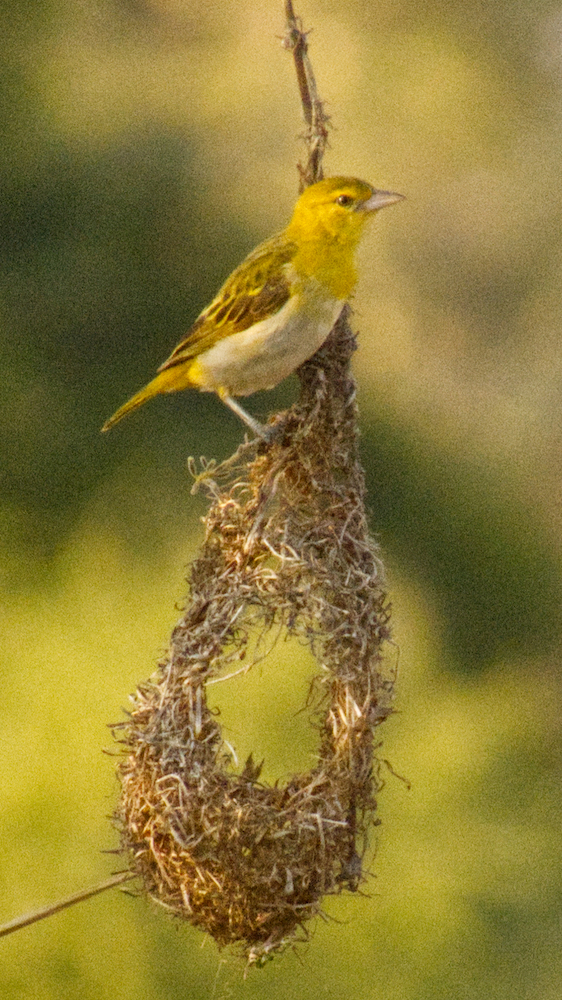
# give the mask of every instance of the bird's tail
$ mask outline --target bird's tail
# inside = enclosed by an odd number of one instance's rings
[[[189,383],[185,377],[178,379],[177,365],[166,369],[159,373],[153,380],[130,399],[111,416],[101,428],[102,432],[106,432],[125,416],[137,409],[149,400],[162,393],[171,392],[188,387]]]

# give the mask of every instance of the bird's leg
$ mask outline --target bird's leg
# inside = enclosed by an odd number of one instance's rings
[[[270,429],[265,427],[256,420],[232,397],[228,393],[224,388],[218,390],[219,398],[251,429],[254,434],[266,442],[270,442],[272,437]]]

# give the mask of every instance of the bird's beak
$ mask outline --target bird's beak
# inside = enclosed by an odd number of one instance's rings
[[[375,190],[370,198],[360,204],[360,210],[367,212],[373,212],[404,199],[405,196],[400,194],[386,191],[379,191]]]

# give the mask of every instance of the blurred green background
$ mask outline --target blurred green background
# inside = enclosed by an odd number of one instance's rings
[[[561,253],[562,7],[552,2],[302,0],[318,83],[334,123],[327,173],[350,173],[406,194],[408,201],[379,216],[360,253],[361,278],[354,305],[361,346],[355,359],[372,525],[383,546],[393,607],[398,671],[397,713],[385,725],[383,753],[412,789],[387,772],[369,896],[330,899],[307,947],[243,978],[242,964],[191,928],[178,925],[145,901],[114,891],[0,942],[0,994],[7,998],[114,1000],[347,997],[351,1000],[558,1000],[562,992],[559,617],[561,589],[562,357]],[[120,862],[99,852],[117,846],[109,820],[117,795],[109,723],[120,720],[130,692],[153,671],[185,594],[184,571],[201,538],[202,501],[190,496],[187,455],[225,456],[243,436],[243,428],[216,399],[188,394],[157,400],[103,438],[98,429],[118,405],[149,379],[224,278],[254,244],[285,224],[295,198],[300,114],[291,59],[280,47],[283,23],[281,0],[45,0],[41,3],[2,4],[2,142],[0,153],[1,412],[0,521],[2,687],[1,921],[105,878]],[[227,736],[242,755],[264,756],[270,780],[308,765],[315,742],[299,712],[312,666],[291,644],[248,677],[216,690]],[[296,392],[292,382],[249,402],[258,416],[286,404]]]

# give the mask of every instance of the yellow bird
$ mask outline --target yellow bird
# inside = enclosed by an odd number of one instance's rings
[[[316,352],[328,336],[356,284],[354,253],[367,220],[377,211],[402,199],[403,195],[374,189],[370,184],[354,178],[330,177],[308,187],[298,198],[291,221],[284,231],[261,244],[232,273],[209,306],[204,310],[161,368],[155,378],[119,409],[103,426],[103,432],[156,395],[191,388],[215,392],[259,437],[269,440],[268,431],[244,410],[235,398],[274,387]]]

